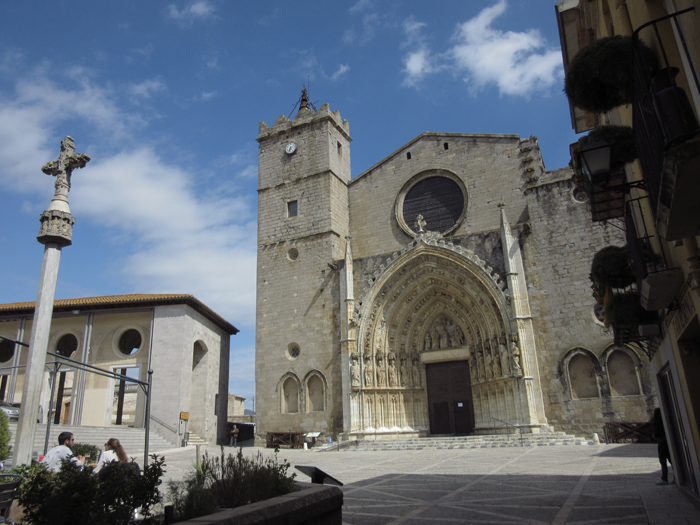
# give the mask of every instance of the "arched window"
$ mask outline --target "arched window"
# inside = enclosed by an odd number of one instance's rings
[[[299,410],[299,390],[297,381],[293,377],[289,377],[283,382],[282,393],[281,413],[297,413]]]
[[[314,374],[308,379],[307,386],[307,399],[308,397],[307,406],[309,412],[320,412],[325,410],[324,402],[325,394],[324,382],[318,375]]]
[[[0,339],[0,362],[6,362],[11,360],[14,355],[15,344],[9,340],[4,339]]]
[[[572,397],[576,399],[594,398],[599,397],[599,393],[596,379],[595,366],[590,356],[582,353],[578,353],[572,357],[569,363],[569,373]]]
[[[640,391],[638,378],[635,365],[631,357],[624,350],[615,350],[609,356],[607,362],[608,375],[610,384],[611,392],[612,396],[622,396],[639,395]]]
[[[64,334],[58,341],[56,347],[56,353],[57,353],[65,357],[70,358],[75,351],[77,350],[78,346],[78,341],[74,334]]]

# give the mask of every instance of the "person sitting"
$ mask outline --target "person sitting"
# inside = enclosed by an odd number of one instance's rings
[[[55,472],[59,472],[63,462],[69,460],[80,468],[85,464],[85,457],[80,455],[74,456],[71,448],[74,443],[74,435],[69,432],[62,432],[58,437],[58,441],[59,445],[49,450],[40,463],[44,464],[51,470]]]
[[[110,438],[105,445],[105,450],[101,455],[97,464],[93,470],[93,474],[98,474],[106,464],[116,461],[122,463],[129,463],[129,459],[123,447],[118,439],[114,438]]]

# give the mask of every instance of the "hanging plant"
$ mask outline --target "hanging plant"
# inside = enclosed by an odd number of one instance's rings
[[[632,162],[638,158],[637,152],[634,140],[634,133],[632,128],[628,126],[610,125],[603,125],[594,129],[587,135],[579,139],[579,148],[590,141],[602,140],[611,145],[611,168],[613,169],[627,163]]]
[[[639,325],[653,324],[658,322],[658,313],[655,311],[648,311],[643,308],[640,303],[640,297],[638,292],[628,292],[621,294],[613,294],[605,305],[605,317],[606,325],[611,324],[616,327],[627,327],[636,332]]]
[[[591,266],[590,278],[593,283],[594,290],[600,290],[608,287],[613,288],[624,288],[636,282],[636,276],[633,270],[629,249],[627,246],[621,247],[609,246],[600,250],[594,255]]]
[[[632,102],[632,64],[633,58],[632,37],[614,36],[596,40],[579,51],[567,66],[564,90],[573,106],[595,113],[607,112],[614,108]],[[647,64],[656,65],[656,58],[650,48],[639,41],[639,47]]]

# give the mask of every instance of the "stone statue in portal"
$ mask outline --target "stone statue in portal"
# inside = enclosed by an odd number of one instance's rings
[[[502,370],[502,374],[505,378],[510,375],[510,361],[506,344],[507,341],[505,335],[501,335],[498,342],[499,343],[498,347],[500,358]]]
[[[373,387],[373,376],[372,357],[368,354],[364,354],[364,381],[365,387]]]
[[[512,336],[511,348],[512,364],[513,374],[517,376],[522,376],[522,370],[520,360],[520,350],[517,345],[517,335]]]

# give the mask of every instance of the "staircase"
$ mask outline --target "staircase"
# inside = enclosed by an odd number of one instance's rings
[[[188,446],[193,445],[208,445],[209,443],[195,433],[190,431],[187,443]]]
[[[579,437],[575,437],[562,432],[549,432],[537,434],[522,434],[522,442],[520,434],[475,435],[461,436],[414,438],[391,440],[370,440],[346,441],[339,444],[327,445],[313,450],[320,452],[338,449],[352,451],[390,451],[440,449],[464,449],[543,446],[572,445],[594,445],[594,441]]]
[[[70,432],[74,434],[76,443],[85,443],[96,445],[100,450],[104,450],[104,445],[110,437],[118,439],[126,451],[129,457],[143,456],[145,441],[145,429],[141,428],[121,427],[117,426],[107,427],[74,426],[64,425],[51,425],[49,441],[49,449],[58,445],[58,435],[62,432]],[[176,448],[177,447],[153,431],[149,432],[149,454],[164,450]],[[35,436],[33,449],[37,455],[43,455],[46,433],[46,424],[38,424]],[[12,436],[9,443],[14,445],[14,437],[16,433],[17,422],[10,422],[9,427]]]

